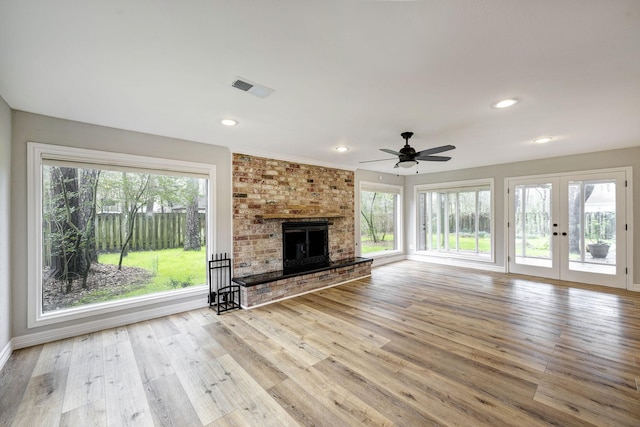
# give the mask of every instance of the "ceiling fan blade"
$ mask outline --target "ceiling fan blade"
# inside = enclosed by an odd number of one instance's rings
[[[395,158],[389,158],[385,159],[381,159],[365,161],[361,161],[358,163],[366,163],[382,161],[394,160],[398,160]]]
[[[380,151],[382,151],[392,155],[399,156],[402,154],[398,152],[390,149],[380,149]]]
[[[451,159],[451,157],[445,156],[416,156],[415,158],[416,160],[429,161],[443,162]]]
[[[421,156],[440,153],[443,152],[455,149],[456,147],[452,145],[446,145],[442,146],[436,147],[429,149],[423,150],[417,153],[417,156]]]

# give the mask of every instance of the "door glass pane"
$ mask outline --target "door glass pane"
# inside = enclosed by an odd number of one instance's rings
[[[517,185],[515,189],[515,263],[546,267],[552,267],[551,248],[551,195],[552,183],[524,185]]]
[[[569,211],[569,269],[573,270],[615,275],[616,271],[616,184],[615,179],[609,180],[598,180],[570,181],[568,197]]]

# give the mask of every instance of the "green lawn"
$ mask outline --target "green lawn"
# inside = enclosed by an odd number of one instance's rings
[[[383,241],[375,242],[367,236],[361,236],[361,252],[364,256],[364,254],[394,250],[394,234],[386,234]]]
[[[461,235],[458,240],[458,246],[457,250],[462,251],[469,251],[476,252],[476,244],[475,237]],[[490,236],[487,235],[486,237],[482,237],[478,239],[478,253],[490,253],[491,249],[491,241]],[[448,237],[449,242],[449,249],[455,251],[456,249],[456,235],[451,233]],[[432,247],[438,247],[438,241],[434,238],[432,242]]]
[[[384,241],[375,243],[371,240],[363,237],[361,241],[361,253],[364,254],[379,252],[393,249],[393,235],[387,235]],[[459,241],[459,246],[458,250],[463,251],[475,251],[476,250],[474,237],[460,236]],[[479,251],[481,253],[490,253],[491,249],[491,242],[490,235],[482,238],[478,239]],[[453,234],[449,234],[449,248],[454,251],[456,247],[456,236]],[[437,247],[437,242],[434,238],[432,246]]]
[[[476,251],[476,244],[475,237],[463,236],[461,235],[458,240],[459,245],[457,249],[461,251]],[[479,253],[486,253],[490,252],[491,246],[491,242],[490,237],[478,238]],[[449,248],[453,250],[456,248],[456,234],[449,234]]]
[[[519,238],[516,239],[515,244],[516,255],[519,256],[535,257],[544,258],[550,258],[549,237],[528,237],[526,241],[526,254],[522,254],[522,240]]]
[[[181,248],[155,251],[147,251],[131,252],[123,259],[123,265],[143,268],[154,275],[153,280],[142,287],[117,296],[117,298],[125,298],[187,287],[206,283],[206,259],[205,250],[195,251],[185,251]],[[117,265],[119,258],[119,254],[101,254],[98,259],[99,263]]]

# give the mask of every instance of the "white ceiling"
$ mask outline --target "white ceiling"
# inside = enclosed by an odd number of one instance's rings
[[[420,173],[447,170],[640,145],[640,0],[445,0],[403,1],[319,0],[230,0],[226,1],[114,0],[90,1],[0,0],[0,94],[13,109],[107,126],[226,146],[235,151],[337,166],[393,172],[394,160],[360,165],[359,161],[390,157],[378,148],[401,149],[401,131],[415,131],[410,145],[419,150],[449,143],[457,147],[448,163],[420,163]],[[230,87],[238,76],[276,91],[264,100]],[[492,109],[489,104],[505,97],[518,97],[522,102],[507,110]],[[545,134],[556,137],[550,144],[535,144],[530,141]],[[232,128],[220,125],[221,118],[234,118],[240,123]],[[351,149],[342,155],[333,149],[340,144]]]

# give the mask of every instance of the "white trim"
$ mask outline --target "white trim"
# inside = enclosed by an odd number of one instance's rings
[[[462,189],[467,190],[477,190],[482,189],[488,185],[493,189],[495,178],[491,177],[487,178],[481,178],[469,180],[422,184],[418,184],[414,185],[414,192],[416,193],[419,191],[448,190],[453,191]]]
[[[65,309],[64,310],[41,313],[38,319],[40,325],[52,324],[71,320],[75,320],[101,314],[148,306],[152,304],[173,302],[177,298],[186,298],[208,292],[208,285],[204,284],[183,289],[161,292],[135,297],[101,303],[91,304]]]
[[[27,232],[28,244],[28,272],[27,276],[28,314],[27,324],[30,329],[40,326],[81,319],[101,314],[114,313],[127,309],[143,307],[153,304],[170,302],[178,298],[189,297],[200,293],[207,285],[154,294],[133,298],[83,306],[76,308],[44,313],[42,309],[42,268],[42,226],[41,215],[42,187],[42,170],[41,166],[43,158],[79,162],[89,162],[99,165],[114,165],[119,167],[144,168],[160,171],[180,172],[208,176],[208,211],[206,259],[210,259],[211,254],[215,253],[216,217],[216,186],[216,165],[199,163],[70,147],[27,142],[27,166],[28,228]]]
[[[503,185],[503,238],[503,264],[505,267],[505,272],[508,273],[510,272],[509,255],[510,248],[509,241],[510,238],[509,233],[509,218],[510,212],[509,183],[509,179],[505,177]]]
[[[167,316],[191,310],[199,309],[207,306],[206,301],[207,294],[203,294],[201,300],[191,300],[167,306],[159,307],[104,319],[91,321],[78,324],[16,337],[12,339],[14,349],[18,349],[82,335],[112,328],[144,321],[160,317]]]
[[[334,287],[358,280],[367,278],[371,277],[371,273],[363,276],[334,284],[328,285],[323,287],[310,290],[299,293],[293,295],[289,295],[278,299],[255,305],[248,307],[241,304],[242,309],[246,309],[247,310],[265,306],[273,303],[280,302],[286,300],[303,295]]]
[[[506,273],[506,269],[504,266],[500,266],[493,263],[488,263],[467,261],[452,257],[440,257],[416,254],[412,254],[407,257],[408,260],[423,262],[461,267],[493,272]]]
[[[631,284],[629,288],[630,291],[639,292],[640,292],[640,283],[636,284]]]
[[[633,193],[633,168],[631,167],[624,168],[627,185],[626,187],[625,200],[627,209],[626,216],[626,222],[627,226],[626,235],[626,241],[627,245],[626,249],[627,257],[627,279],[628,289],[631,290],[640,291],[640,284],[633,284],[634,275],[634,227],[634,212],[633,208],[634,204]]]
[[[364,256],[373,259],[372,267],[375,267],[399,261],[406,260],[407,258],[406,254],[402,253],[395,254],[391,254],[384,256]]]
[[[13,351],[13,340],[9,340],[9,341],[5,346],[0,352],[0,370],[2,370],[9,359]]]

